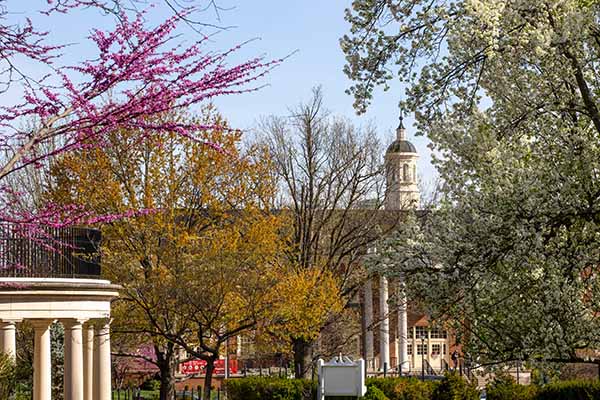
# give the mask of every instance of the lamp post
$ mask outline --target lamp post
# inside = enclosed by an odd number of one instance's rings
[[[422,380],[424,383],[425,371],[424,365],[425,359],[425,353],[424,349],[425,349],[424,345],[425,339],[425,334],[421,334],[421,349],[422,367]]]

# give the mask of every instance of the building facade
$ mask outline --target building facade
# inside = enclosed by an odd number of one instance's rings
[[[384,276],[370,276],[363,288],[363,317],[365,332],[363,355],[367,358],[367,368],[370,372],[395,371],[405,374],[429,370],[439,371],[451,364],[451,356],[454,349],[453,339],[447,331],[431,326],[427,316],[412,310],[403,290],[403,282],[399,279],[391,282]],[[401,117],[396,133],[396,138],[387,149],[385,156],[386,186],[386,193],[384,205],[386,211],[404,211],[420,209],[420,193],[418,185],[417,162],[419,156],[414,145],[406,137],[406,131]],[[368,249],[368,253],[377,253],[377,248]]]

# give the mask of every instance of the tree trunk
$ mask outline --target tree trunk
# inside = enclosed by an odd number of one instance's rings
[[[175,400],[175,384],[174,369],[169,368],[167,369],[161,369],[160,372],[161,377],[160,382],[160,389],[159,400]]]
[[[217,358],[210,358],[205,361],[207,362],[206,367],[204,383],[203,394],[203,399],[206,399],[210,400],[211,392],[212,378],[213,376],[215,359]]]
[[[160,385],[159,400],[175,400],[175,379],[176,361],[173,343],[169,343],[163,351],[157,346],[155,346],[155,350],[160,376]]]
[[[295,378],[310,378],[310,374],[312,362],[312,342],[307,341],[301,338],[293,338],[292,340],[294,357],[294,362]]]

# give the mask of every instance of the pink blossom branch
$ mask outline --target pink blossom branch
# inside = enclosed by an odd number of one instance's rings
[[[23,84],[23,101],[17,104],[0,106],[0,149],[9,154],[0,164],[0,183],[12,174],[26,167],[47,165],[49,160],[69,151],[106,145],[108,136],[116,130],[134,130],[140,133],[140,141],[154,135],[176,133],[191,140],[203,142],[202,131],[221,128],[200,123],[148,122],[161,120],[157,117],[174,110],[185,110],[219,96],[232,95],[258,90],[261,86],[257,82],[283,60],[265,61],[261,56],[230,67],[226,61],[246,43],[220,53],[207,52],[204,48],[207,39],[204,35],[187,47],[175,43],[177,26],[192,10],[184,10],[154,27],[147,27],[143,13],[137,13],[132,17],[114,0],[52,0],[44,13],[49,16],[55,12],[66,13],[75,8],[93,7],[117,15],[116,26],[110,31],[93,30],[89,38],[98,51],[96,57],[68,67],[58,67],[53,64],[62,45],[45,45],[48,33],[36,31],[30,22],[21,28],[14,25],[0,24],[0,53],[8,64],[4,76],[5,86],[13,82],[13,74],[20,74],[12,61],[18,56],[24,56],[48,66],[53,73],[35,82],[21,73]],[[0,186],[0,221],[17,224],[59,227],[75,224],[107,222],[145,212],[137,209],[123,215],[97,216],[80,206],[60,208],[49,204],[45,209],[23,213],[16,210],[15,204],[18,194]],[[37,121],[36,128],[28,130],[19,129],[19,123],[27,119]],[[49,151],[42,151],[49,142],[62,144]],[[0,12],[0,18],[6,20],[7,12]],[[218,144],[206,143],[218,150]],[[60,84],[47,84],[52,79]]]

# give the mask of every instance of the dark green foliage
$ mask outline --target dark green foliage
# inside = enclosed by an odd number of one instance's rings
[[[479,400],[479,392],[477,389],[475,384],[471,384],[461,377],[455,372],[449,372],[441,382],[435,389],[432,397],[437,400]]]
[[[565,382],[558,382],[547,385],[541,388],[534,400],[579,400],[600,399],[600,381],[567,381]]]
[[[369,386],[366,393],[364,397],[364,400],[389,400],[383,392],[375,386],[371,385],[372,386]]]
[[[367,391],[364,400],[474,400],[478,400],[479,393],[474,386],[470,385],[459,376],[455,374],[449,374],[442,382],[428,381],[423,382],[415,378],[367,378]],[[229,400],[308,400],[316,398],[316,383],[307,380],[259,377],[250,377],[238,379],[230,379],[225,381],[225,388]],[[338,397],[329,399],[344,400]]]
[[[538,392],[539,387],[534,385],[517,385],[513,377],[507,374],[498,373],[493,381],[487,385],[486,391],[488,400],[533,400]]]
[[[456,374],[450,373],[441,382],[427,381],[423,382],[414,378],[367,378],[367,393],[363,399],[368,400],[479,400],[479,392],[475,387]],[[508,375],[498,375],[494,381],[487,386],[487,400],[585,400],[600,399],[600,381],[570,381],[553,383],[542,387],[531,385],[517,385],[512,377]],[[308,380],[260,377],[237,378],[224,381],[229,400],[311,400],[316,398],[316,383]],[[341,398],[329,398],[337,400],[344,400]]]
[[[152,391],[156,391],[160,390],[161,383],[160,380],[154,379],[148,379],[142,384],[142,388],[143,390]],[[187,386],[186,385],[186,390],[188,390]]]
[[[0,353],[0,399],[9,399],[15,389],[16,383],[15,364],[10,357],[3,353]]]
[[[487,388],[487,400],[583,400],[600,399],[600,381],[566,381],[553,383],[540,387],[533,385],[517,385],[512,378],[504,378],[494,380]]]
[[[308,380],[298,379],[273,378],[263,377],[249,377],[238,379],[229,379],[225,381],[225,388],[229,400],[308,400],[316,398],[316,382],[312,382]]]
[[[439,385],[439,382],[429,381],[423,382],[415,378],[368,378],[366,384],[368,388],[373,386],[379,389],[391,400],[430,400],[436,387]]]

